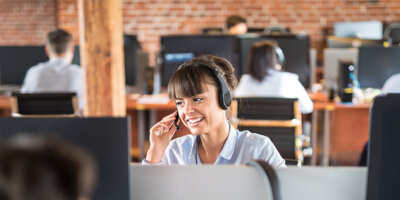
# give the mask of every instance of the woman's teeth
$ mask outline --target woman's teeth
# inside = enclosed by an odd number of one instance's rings
[[[205,118],[197,118],[195,119],[191,119],[187,121],[191,124],[193,124],[203,120]]]

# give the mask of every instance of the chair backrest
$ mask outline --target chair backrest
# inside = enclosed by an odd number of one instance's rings
[[[17,117],[29,116],[30,117],[56,117],[77,116],[79,115],[79,111],[76,93],[25,93],[13,92],[12,97],[11,106],[12,116]]]
[[[399,157],[400,147],[399,143],[400,139],[400,128],[399,124],[400,118],[400,94],[387,94],[381,96],[375,97],[371,108],[370,123],[369,146],[367,164],[368,162],[367,200],[380,199],[386,200],[387,199],[395,199],[399,198],[398,188],[400,187],[400,174],[398,169],[400,168],[400,155]]]
[[[231,119],[233,126],[241,130],[246,130],[263,135],[268,136],[274,144],[284,159],[295,159],[302,160],[301,148],[296,142],[302,134],[301,121],[301,115],[298,104],[298,100],[294,98],[274,98],[253,97],[249,98],[235,98],[232,107],[232,117]]]

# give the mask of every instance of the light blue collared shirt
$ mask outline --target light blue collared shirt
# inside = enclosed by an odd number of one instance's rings
[[[230,129],[228,137],[220,154],[213,165],[222,164],[243,164],[252,160],[263,160],[276,167],[286,167],[284,159],[281,156],[274,145],[268,137],[247,131],[240,131],[236,129],[229,123]],[[172,140],[166,149],[161,164],[165,165],[176,164],[182,165],[193,164],[201,165],[201,161],[198,152],[198,141],[201,138],[197,135],[186,135]],[[145,160],[143,160],[142,164],[147,164]]]

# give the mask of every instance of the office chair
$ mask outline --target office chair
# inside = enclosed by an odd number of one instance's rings
[[[273,98],[252,97],[248,98],[235,98],[232,103],[231,109],[232,113],[232,125],[240,130],[248,130],[252,132],[267,136],[270,138],[283,158],[299,166],[296,160],[301,162],[302,164],[304,156],[302,150],[303,146],[302,137],[302,121],[297,99],[287,98]]]
[[[72,117],[79,115],[79,111],[77,98],[76,93],[26,93],[12,92],[11,108],[12,116],[15,117]]]
[[[388,46],[396,45],[400,45],[400,23],[393,23],[391,24],[390,24],[385,28],[383,38],[388,42]]]

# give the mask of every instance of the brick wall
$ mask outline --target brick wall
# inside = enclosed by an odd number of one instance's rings
[[[55,0],[0,0],[0,45],[40,45],[45,43],[45,34],[56,26]]]
[[[274,25],[288,26],[292,31],[307,33],[311,35],[313,47],[317,47],[324,38],[327,30],[331,30],[335,21],[353,21],[376,20],[392,22],[400,20],[400,0],[381,0],[377,3],[370,3],[366,0],[123,0],[124,32],[130,34],[136,34],[144,49],[152,53],[159,51],[159,36],[170,34],[197,33],[204,27],[223,27],[225,18],[231,14],[238,14],[247,18],[250,27],[266,27]],[[40,43],[43,34],[57,25],[74,33],[75,41],[78,41],[78,11],[77,0],[0,0],[0,29],[1,35],[0,44],[29,44]]]

